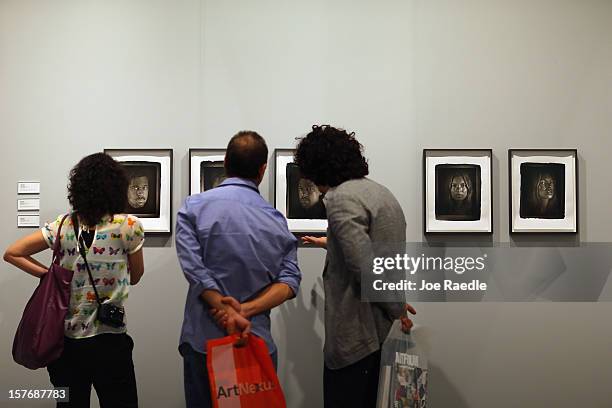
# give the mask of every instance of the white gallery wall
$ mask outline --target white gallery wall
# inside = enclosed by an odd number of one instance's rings
[[[603,0],[474,1],[464,0],[422,1],[160,1],[0,0],[0,212],[2,249],[31,230],[16,229],[16,181],[41,181],[41,219],[51,219],[67,209],[66,188],[68,170],[83,156],[107,148],[174,148],[174,213],[188,192],[188,148],[222,148],[237,130],[252,129],[262,133],[271,149],[289,147],[315,123],[332,124],[355,131],[369,159],[372,178],[388,186],[400,200],[408,220],[408,240],[423,241],[421,214],[422,192],[421,157],[423,148],[493,148],[494,241],[514,241],[508,234],[507,148],[578,148],[580,164],[580,241],[612,241],[612,195],[609,172],[612,120],[612,2]],[[416,339],[431,358],[431,406],[464,408],[519,407],[609,407],[612,402],[612,303],[510,303],[424,304],[418,304]],[[140,285],[133,287],[127,307],[129,331],[135,340],[135,358],[141,407],[183,407],[182,363],[177,350],[186,286],[176,256],[173,238],[148,237],[145,251],[146,273]],[[274,334],[279,346],[280,376],[290,407],[322,407],[323,294],[320,277],[325,253],[315,249],[299,249],[299,260],[304,276],[300,296],[274,311]],[[36,283],[33,278],[3,263],[0,276],[0,406],[54,406],[50,403],[21,403],[6,401],[7,389],[48,387],[46,371],[31,372],[11,362],[11,340],[24,306]],[[272,199],[271,177],[260,186],[263,196]],[[517,245],[540,245],[532,236],[515,239]],[[575,236],[548,237],[559,244],[573,244]]]

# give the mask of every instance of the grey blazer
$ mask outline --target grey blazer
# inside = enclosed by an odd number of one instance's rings
[[[381,344],[387,336],[393,320],[399,317],[403,310],[403,303],[369,303],[361,301],[361,274],[364,269],[363,255],[371,251],[371,244],[378,242],[406,242],[406,224],[404,214],[397,200],[387,188],[367,178],[361,178],[347,181],[328,191],[324,198],[329,223],[327,233],[327,255],[323,277],[325,297],[325,338],[324,353],[325,365],[331,369],[343,368],[358,361],[379,349]]]

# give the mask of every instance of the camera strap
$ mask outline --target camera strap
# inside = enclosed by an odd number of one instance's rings
[[[98,305],[102,305],[92,274],[86,257],[86,253],[85,246],[82,235],[79,232],[78,220],[77,216],[73,212],[72,217],[73,225],[77,241],[78,250],[85,263],[91,285],[92,285]]]

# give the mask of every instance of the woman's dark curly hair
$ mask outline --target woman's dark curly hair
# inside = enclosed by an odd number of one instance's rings
[[[294,160],[303,176],[318,185],[334,187],[348,180],[365,177],[369,173],[368,164],[362,153],[363,147],[355,138],[354,132],[349,133],[345,130],[326,125],[313,125],[311,132],[299,140],[294,156]]]
[[[121,164],[105,153],[96,153],[85,157],[70,171],[68,189],[68,199],[74,211],[78,213],[80,220],[89,226],[94,226],[100,222],[105,215],[112,215],[124,212],[127,204],[127,192],[129,182],[125,171]]]

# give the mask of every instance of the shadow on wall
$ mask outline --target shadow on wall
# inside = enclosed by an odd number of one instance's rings
[[[319,293],[322,289],[322,279],[318,278],[309,295],[306,291],[301,292],[297,298],[283,304],[280,308],[280,322],[279,326],[284,328],[283,339],[278,341],[285,344],[284,360],[285,370],[285,379],[284,383],[289,385],[285,391],[288,406],[315,407],[322,405],[321,399],[323,383],[322,379],[323,339],[317,333],[315,329],[318,319],[321,326],[323,319],[323,298]],[[320,371],[313,372],[313,367],[321,367]],[[310,304],[307,304],[307,297],[310,297]]]
[[[574,234],[556,233],[527,233],[523,234],[515,234],[511,235],[511,246],[518,247],[533,247],[537,248],[542,246],[547,247],[579,247],[581,242],[579,233]]]
[[[448,379],[440,367],[432,363],[429,357],[432,355],[431,342],[432,338],[436,335],[429,327],[420,323],[418,317],[416,317],[414,326],[411,332],[413,338],[422,353],[427,357],[429,374],[428,397],[427,406],[438,407],[443,407],[447,406],[448,401],[453,401],[452,408],[469,408],[468,403],[462,398],[461,394]],[[420,303],[413,303],[413,305],[418,311],[420,308]]]
[[[161,235],[145,234],[146,240],[145,238],[144,248],[152,248],[150,247],[159,248],[168,248],[172,247],[174,239],[173,240],[174,235]]]
[[[0,340],[0,351],[2,355],[0,367],[0,377],[2,381],[3,392],[9,389],[46,389],[49,385],[47,371],[43,369],[32,371],[20,366],[13,362],[12,353],[13,338],[25,307],[28,301],[38,284],[38,279],[26,274],[5,263],[0,273],[11,278],[2,280],[0,286],[0,332],[3,336]],[[11,406],[28,408],[49,406],[49,401],[20,400],[13,400]],[[15,301],[17,295],[21,296],[19,301]],[[0,406],[4,406],[1,401]]]
[[[38,279],[5,264],[7,269],[13,269],[9,271],[1,271],[13,276],[9,279],[4,280],[0,286],[0,333],[4,334],[1,345],[3,346],[2,353],[9,354],[8,360],[12,361],[11,353],[13,338],[16,331],[25,307],[29,299],[39,283]],[[14,302],[14,296],[18,293],[24,295],[20,302]],[[16,365],[12,367],[2,367],[5,369],[19,367]],[[20,273],[26,276],[15,276]],[[6,379],[11,377],[2,377]]]
[[[468,404],[462,397],[459,392],[455,387],[448,379],[440,367],[429,364],[429,388],[428,392],[429,396],[428,406],[437,407],[445,406],[448,401],[453,401],[452,408],[469,408]]]

